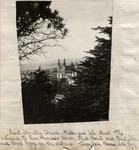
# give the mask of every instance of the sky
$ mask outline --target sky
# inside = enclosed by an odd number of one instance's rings
[[[45,62],[59,59],[67,58],[65,59],[74,58],[82,58],[88,54],[84,52],[87,51],[94,48],[93,47],[97,44],[93,41],[95,41],[95,37],[97,33],[97,32],[91,29],[92,28],[99,26],[104,26],[108,25],[108,16],[112,16],[112,0],[78,0],[72,1],[74,0],[70,0],[62,1],[58,0],[56,1],[52,1],[51,5],[51,9],[55,11],[55,9],[59,11],[59,15],[64,18],[66,24],[66,28],[69,30],[68,37],[62,40],[59,40],[59,43],[65,48],[57,47],[49,48],[47,47],[43,50],[47,51],[46,56],[45,58],[42,54],[42,56],[36,56],[34,57],[37,62]]]

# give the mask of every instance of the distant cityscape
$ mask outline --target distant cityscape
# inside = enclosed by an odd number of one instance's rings
[[[68,84],[74,84],[73,76],[74,77],[78,76],[77,75],[76,68],[77,70],[78,64],[81,61],[78,59],[71,59],[71,62],[70,59],[66,60],[65,57],[63,60],[58,59],[56,64],[54,61],[54,63],[50,63],[47,65],[43,63],[37,64],[33,66],[32,63],[30,66],[32,67],[28,68],[27,67],[23,65],[22,68],[23,71],[26,75],[29,74],[40,67],[41,69],[47,71],[45,72],[49,74],[51,79],[54,80],[56,79],[57,80],[65,79]]]
[[[41,69],[45,70],[50,69],[56,67],[57,67],[58,61],[58,59],[61,59],[60,60],[61,62],[61,64],[64,58],[59,58],[58,58],[54,60],[48,60],[45,62],[46,61],[40,62],[37,61],[35,62],[36,61],[30,62],[29,61],[25,63],[26,62],[22,63],[22,70],[26,70],[24,71],[29,70],[35,70],[39,68],[40,66],[41,68]],[[81,63],[79,62],[84,60],[81,58],[65,58],[66,60],[66,64],[69,65],[70,65],[72,61],[74,64],[79,63]]]

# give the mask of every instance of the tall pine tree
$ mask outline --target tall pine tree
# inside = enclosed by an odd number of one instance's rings
[[[54,107],[52,103],[52,101],[54,98],[56,93],[56,89],[53,82],[50,79],[49,74],[47,74],[43,69],[42,71],[40,67],[36,71],[29,73],[25,79],[22,83],[22,95],[23,99],[24,115],[24,119],[25,123],[34,123],[47,122],[52,121],[52,116],[54,111]],[[46,118],[45,119],[45,120],[42,119]]]
[[[69,89],[73,91],[74,92],[69,92],[69,90],[67,90],[66,97],[67,99],[65,103],[67,106],[66,114],[68,112],[67,116],[72,116],[74,111],[75,122],[76,121],[83,121],[108,120],[109,107],[109,103],[110,77],[111,55],[111,50],[112,28],[111,26],[112,22],[112,17],[109,17],[109,22],[110,26],[93,28],[93,30],[98,30],[101,35],[105,35],[102,37],[96,37],[96,40],[97,44],[94,48],[94,49],[87,51],[91,55],[87,57],[86,57],[85,61],[82,61],[79,65],[77,72],[78,75],[75,79],[75,84],[76,85]],[[71,121],[71,118],[68,119]]]

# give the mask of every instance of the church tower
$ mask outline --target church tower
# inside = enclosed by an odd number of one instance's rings
[[[66,62],[65,57],[63,61],[62,72],[62,73],[65,78],[66,72]]]
[[[63,66],[66,66],[66,62],[65,57],[63,61]]]
[[[58,59],[58,65],[60,68],[60,59]]]
[[[57,78],[61,78],[61,76],[60,69],[61,71],[60,59],[58,59],[57,70]]]

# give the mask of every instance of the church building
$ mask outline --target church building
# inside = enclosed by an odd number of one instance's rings
[[[64,78],[68,80],[69,84],[72,84],[73,82],[72,77],[76,77],[77,75],[76,71],[75,71],[77,67],[78,64],[76,63],[75,65],[72,61],[70,65],[68,65],[67,66],[66,61],[64,58],[63,63],[60,63],[60,59],[58,59],[57,70],[57,78],[60,79]]]

